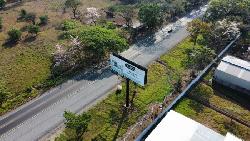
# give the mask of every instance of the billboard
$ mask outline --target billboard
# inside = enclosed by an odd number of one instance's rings
[[[113,71],[118,74],[129,79],[142,86],[144,86],[147,82],[147,69],[125,58],[117,54],[114,54],[114,53],[110,55],[110,62],[112,71]]]

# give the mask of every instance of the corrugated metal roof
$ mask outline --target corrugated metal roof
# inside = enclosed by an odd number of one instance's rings
[[[218,64],[217,70],[219,70],[223,72],[231,75],[246,81],[249,82],[250,82],[250,63],[246,61],[242,60],[232,56],[227,56],[225,57],[224,57],[219,65]]]
[[[247,69],[245,70],[250,71],[250,63],[244,60],[236,58],[237,57],[229,56],[230,55],[226,56],[221,60],[224,62],[234,66],[238,67],[242,69]]]

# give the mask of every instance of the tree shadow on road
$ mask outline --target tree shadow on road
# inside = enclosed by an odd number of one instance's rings
[[[108,78],[114,74],[111,71],[110,67],[107,66],[109,65],[104,65],[106,66],[100,66],[92,67],[91,69],[83,71],[76,76],[73,77],[72,80],[80,81],[83,80],[95,81],[96,80],[101,80],[105,78]]]
[[[135,43],[139,48],[144,47],[149,47],[155,44],[156,39],[154,34],[150,35],[149,35],[145,37],[143,37],[137,40],[137,42]]]

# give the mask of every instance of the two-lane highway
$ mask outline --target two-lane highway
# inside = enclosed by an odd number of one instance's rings
[[[109,70],[109,68],[105,68],[99,73],[88,73],[72,79],[61,85],[51,90],[39,97],[27,103],[15,110],[5,115],[0,118],[0,141],[30,141],[37,140],[63,122],[63,114],[65,110],[76,112],[87,109],[101,99],[107,95],[109,91],[115,87],[120,81],[117,76],[112,74]],[[186,23],[189,21],[202,15],[206,9],[206,7],[204,7],[199,10],[192,13],[172,24],[165,27],[154,35],[138,42],[129,49],[121,54],[125,57],[134,61],[144,66],[146,66],[161,55],[165,53],[176,45],[188,36],[188,32],[186,30]],[[173,32],[169,34],[168,32],[168,28],[173,29]]]

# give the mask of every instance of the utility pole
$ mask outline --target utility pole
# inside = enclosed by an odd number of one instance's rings
[[[130,104],[129,99],[129,81],[130,81],[127,77],[126,79],[126,108],[129,108]]]

